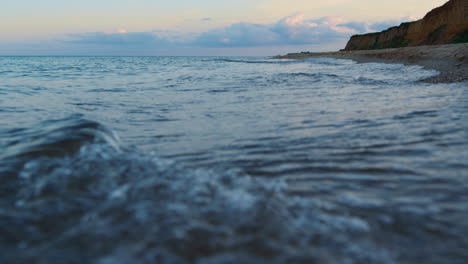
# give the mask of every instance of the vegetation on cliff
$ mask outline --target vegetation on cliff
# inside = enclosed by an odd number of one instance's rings
[[[468,43],[468,29],[466,29],[466,30],[457,35],[452,41],[451,44],[464,43]]]

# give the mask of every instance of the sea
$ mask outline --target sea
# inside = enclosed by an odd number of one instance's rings
[[[468,264],[468,83],[427,83],[420,81],[439,73],[421,67],[320,58],[297,60],[278,60],[262,57],[0,57],[0,263],[57,264],[245,264],[388,264],[393,263]]]

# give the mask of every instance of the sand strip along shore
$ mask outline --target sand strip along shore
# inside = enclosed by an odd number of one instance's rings
[[[389,49],[373,50],[344,51],[334,52],[312,53],[298,53],[275,57],[275,59],[303,59],[317,57],[324,57],[340,59],[350,59],[360,63],[378,62],[385,63],[401,63],[407,65],[420,65],[427,69],[431,69],[439,71],[440,75],[423,80],[424,82],[437,83],[468,82],[468,42],[461,44],[452,44],[446,45],[424,46],[410,47]]]

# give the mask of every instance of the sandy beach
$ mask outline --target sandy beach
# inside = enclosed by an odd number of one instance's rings
[[[342,59],[350,59],[360,63],[378,62],[389,63],[401,63],[407,65],[420,65],[427,69],[431,69],[439,71],[440,75],[423,80],[424,82],[439,83],[462,82],[468,81],[468,43],[461,44],[440,45],[428,46],[422,46],[390,49],[372,50],[345,51],[316,53],[298,53],[275,57],[277,59],[301,59],[317,57],[324,57]]]

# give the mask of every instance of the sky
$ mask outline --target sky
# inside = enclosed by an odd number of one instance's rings
[[[448,0],[399,0],[387,1],[365,0],[204,0],[83,0],[77,1],[55,0],[0,0],[0,55],[81,55],[170,56],[268,56],[301,51],[331,51],[343,48],[351,35],[383,30],[389,27],[398,25],[402,22],[420,19],[430,10],[443,4]]]

